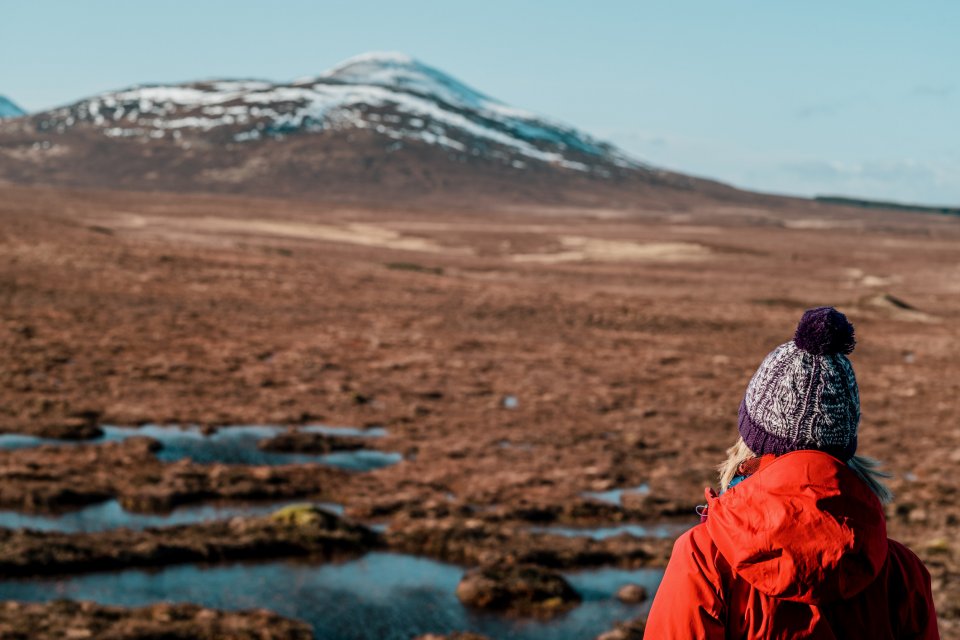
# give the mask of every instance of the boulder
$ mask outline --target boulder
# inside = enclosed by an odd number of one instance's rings
[[[595,640],[643,640],[645,631],[645,619],[638,618],[630,621],[617,623],[613,630],[605,632],[598,636]]]
[[[359,438],[354,438],[297,430],[290,430],[272,437],[262,440],[257,444],[260,450],[284,453],[307,453],[322,454],[337,451],[349,451],[358,450],[364,448],[364,442]]]
[[[636,604],[644,602],[648,599],[649,595],[648,591],[644,586],[631,583],[623,585],[617,592],[616,597],[622,602],[632,604]]]
[[[496,563],[487,565],[468,571],[461,580],[456,591],[457,596],[465,605],[479,609],[492,610],[524,616],[549,617],[566,611],[580,603],[581,597],[560,573],[535,565],[523,564]]]

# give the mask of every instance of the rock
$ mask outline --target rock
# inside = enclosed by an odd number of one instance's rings
[[[88,440],[103,436],[103,431],[99,425],[84,418],[73,416],[40,423],[32,430],[35,435],[46,438],[65,440]]]
[[[909,522],[914,523],[924,523],[928,520],[928,515],[926,510],[922,508],[915,508],[909,511],[908,518]]]
[[[630,621],[617,623],[614,629],[601,634],[594,640],[643,640],[645,631],[645,620],[638,618]]]
[[[928,540],[923,546],[924,550],[929,554],[945,555],[949,556],[952,552],[952,547],[949,540],[944,537],[939,537]]]
[[[456,590],[457,597],[466,605],[474,608],[492,610],[527,616],[548,617],[558,614],[575,606],[581,601],[581,597],[561,574],[539,566],[498,563],[488,565],[468,571],[461,580]]]
[[[650,595],[644,586],[631,583],[623,585],[617,592],[616,596],[621,602],[633,604],[641,603],[647,600]]]
[[[365,445],[361,439],[296,430],[290,430],[259,442],[258,446],[261,450],[285,453],[311,453],[320,454],[338,451],[350,451],[362,449]]]
[[[305,504],[297,504],[286,506],[271,514],[270,518],[276,522],[296,527],[306,527],[319,525],[325,528],[331,528],[331,525],[341,521],[338,517],[326,511],[320,509],[311,504],[307,503]]]

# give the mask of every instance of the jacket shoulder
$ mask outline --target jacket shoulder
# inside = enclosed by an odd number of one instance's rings
[[[707,527],[703,523],[699,523],[686,531],[677,538],[674,544],[674,551],[681,550],[689,551],[695,549],[706,551],[716,546],[707,531]]]
[[[693,637],[702,640],[722,640],[726,637],[725,624],[726,620],[723,583],[717,567],[717,550],[704,525],[698,524],[677,538],[660,586],[654,598],[647,621],[646,637],[661,640],[688,640]]]
[[[677,562],[695,567],[697,572],[719,588],[721,586],[723,569],[720,565],[725,564],[713,539],[710,535],[705,524],[697,524],[677,538],[674,544],[670,562]]]
[[[902,543],[888,539],[887,590],[892,602],[896,603],[900,633],[899,637],[907,637],[925,640],[938,640],[937,619],[933,599],[930,574],[919,557]]]
[[[891,565],[895,565],[908,583],[912,582],[913,579],[920,578],[928,582],[930,581],[930,575],[922,561],[916,554],[905,545],[893,539],[888,539],[888,555]]]

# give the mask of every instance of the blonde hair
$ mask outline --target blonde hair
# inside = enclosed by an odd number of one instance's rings
[[[847,461],[847,465],[871,490],[884,505],[892,502],[894,496],[890,489],[882,482],[882,478],[889,478],[890,474],[880,470],[881,463],[875,459],[855,455]],[[744,462],[756,456],[747,446],[740,436],[736,443],[727,450],[727,459],[718,466],[720,489],[725,492],[734,478],[740,465]]]

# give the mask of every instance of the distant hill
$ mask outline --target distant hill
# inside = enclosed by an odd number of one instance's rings
[[[11,100],[4,96],[0,95],[0,118],[12,118],[21,116],[27,113]]]
[[[878,201],[836,196],[816,196],[815,200],[819,202],[864,208],[922,212],[960,216],[960,207],[945,207],[929,206],[887,201]]]
[[[0,181],[135,189],[243,193],[348,201],[422,202],[439,201],[453,205],[503,201],[613,206],[675,204],[702,198],[733,200],[763,198],[721,184],[654,168],[575,128],[505,104],[428,65],[399,53],[374,53],[357,56],[317,76],[281,83],[262,80],[214,80],[172,85],[145,85],[96,95],[59,108],[0,123]]]

